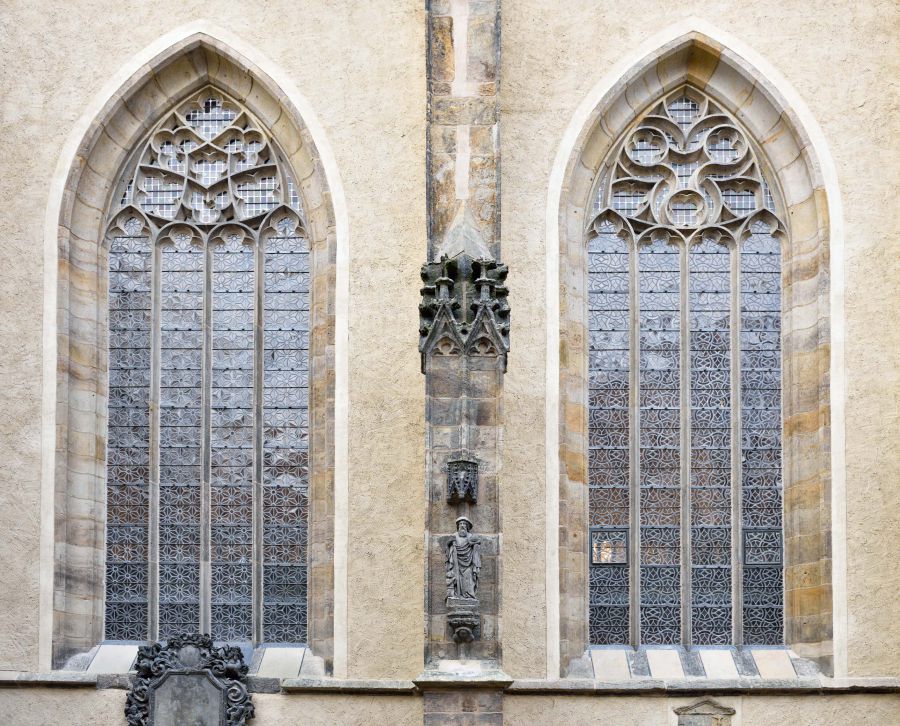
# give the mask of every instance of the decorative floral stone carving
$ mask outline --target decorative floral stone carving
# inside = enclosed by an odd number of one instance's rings
[[[125,713],[128,726],[152,726],[162,722],[157,720],[157,710],[167,707],[156,699],[162,688],[175,677],[190,677],[195,679],[206,696],[221,699],[218,720],[209,722],[227,726],[244,726],[254,715],[254,708],[245,682],[248,669],[240,649],[233,646],[214,646],[210,635],[185,635],[171,638],[165,645],[154,643],[139,648],[135,667],[137,672],[127,699]],[[169,707],[168,714],[176,712]],[[210,709],[204,709],[203,718]],[[192,688],[182,692],[197,690]]]
[[[423,299],[420,305],[420,348],[423,373],[427,355],[457,355],[463,352],[467,355],[486,356],[502,356],[505,365],[509,344],[510,312],[507,298],[508,291],[504,284],[508,267],[492,259],[476,259],[462,254],[452,258],[444,257],[439,261],[423,265],[421,275],[425,284],[421,291]]]
[[[448,477],[447,502],[452,503],[468,502],[473,504],[477,503],[478,475],[478,462],[470,459],[460,458],[448,461],[447,467]]]

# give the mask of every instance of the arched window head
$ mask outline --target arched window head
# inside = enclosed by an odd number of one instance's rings
[[[589,421],[588,462],[590,537],[590,642],[594,644],[779,644],[783,642],[783,578],[781,402],[781,227],[774,197],[753,140],[737,121],[703,93],[687,85],[667,95],[634,122],[613,149],[600,172],[594,217],[588,236]]]
[[[254,228],[258,227],[261,217],[283,203],[302,215],[299,197],[292,175],[260,122],[238,103],[216,89],[206,88],[178,106],[159,123],[140,149],[132,171],[123,179],[120,206],[135,205],[159,226],[177,219],[201,226],[220,224],[227,221],[244,222]]]
[[[186,632],[210,632],[215,640],[304,643],[307,639],[307,523],[309,479],[309,404],[310,258],[299,197],[282,154],[250,112],[227,96],[209,87],[175,107],[149,134],[122,180],[107,231],[109,270],[109,418],[107,460],[106,638],[111,639],[164,639]]]

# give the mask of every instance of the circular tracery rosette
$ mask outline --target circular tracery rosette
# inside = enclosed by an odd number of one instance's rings
[[[614,212],[627,219],[629,227],[639,236],[657,226],[668,227],[686,237],[705,227],[722,225],[736,237],[748,218],[765,209],[774,214],[774,200],[748,136],[732,118],[696,89],[685,87],[672,93],[645,115],[617,146],[601,177],[598,207],[601,213]]]
[[[180,105],[165,117],[150,134],[131,175],[126,181],[120,201],[123,206],[133,204],[145,213],[158,227],[175,220],[190,221],[202,227],[227,222],[245,222],[256,228],[264,216],[283,203],[299,209],[299,196],[274,144],[265,133],[260,123],[234,100],[214,89],[205,88]]]

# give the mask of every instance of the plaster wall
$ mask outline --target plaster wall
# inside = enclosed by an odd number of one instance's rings
[[[900,722],[900,700],[896,695],[868,696],[786,696],[716,697],[714,702],[737,711],[730,722],[735,726],[817,726],[828,724],[854,723],[876,726],[894,726]],[[540,713],[540,724],[547,726],[591,722],[614,723],[618,726],[678,726],[673,709],[697,703],[703,698],[629,697],[608,697],[602,698],[561,696],[550,698],[539,696],[506,696],[504,700],[504,723],[517,726],[536,723],[534,714]]]
[[[333,724],[360,726],[367,724],[394,724],[398,726],[409,726],[422,723],[422,698],[406,696],[368,696],[363,699],[338,695],[297,695],[253,694],[253,701],[256,711],[253,723],[262,726],[286,726],[300,723],[310,726],[322,726]],[[118,726],[123,723],[126,692],[122,690],[65,689],[36,687],[21,689],[0,689],[0,718],[4,724],[14,724],[18,726],[61,726],[65,724],[91,724],[97,726]]]
[[[107,0],[78,0],[63,13],[48,2],[7,2],[0,12],[0,124],[6,144],[0,180],[0,411],[0,614],[0,669],[39,669],[42,308],[44,289],[43,231],[49,183],[68,135],[88,103],[134,54],[177,24],[208,20],[256,48],[299,88],[315,110],[334,151],[349,210],[349,537],[346,628],[347,676],[365,678],[413,677],[421,671],[423,650],[424,388],[416,349],[418,270],[425,257],[425,14],[423,1],[211,4],[182,0],[125,5]],[[747,3],[571,0],[563,6],[544,0],[505,0],[502,9],[502,257],[508,264],[513,327],[505,394],[504,460],[500,486],[503,553],[501,619],[505,671],[514,676],[543,676],[546,670],[544,413],[546,324],[544,223],[550,172],[561,138],[579,103],[618,57],[665,28],[694,15],[725,29],[769,60],[801,95],[822,127],[836,165],[845,216],[846,318],[832,323],[846,338],[846,423],[848,671],[855,675],[900,675],[900,655],[891,645],[900,638],[900,569],[887,566],[900,550],[900,453],[900,367],[897,363],[900,271],[894,250],[900,227],[896,197],[900,152],[891,135],[900,125],[900,52],[895,39],[900,13],[893,2],[836,2],[815,11],[799,0],[756,0]],[[65,692],[38,689],[0,693],[1,704],[45,701],[48,709],[61,709]],[[664,698],[603,700],[630,718],[667,711]],[[745,712],[787,721],[795,700],[745,699]],[[590,699],[542,699],[551,714],[584,714]],[[107,691],[71,700],[119,715],[120,704]],[[292,700],[259,696],[260,708],[289,723]],[[852,716],[854,697],[815,700]],[[524,716],[534,704],[524,697],[507,697],[508,708]]]

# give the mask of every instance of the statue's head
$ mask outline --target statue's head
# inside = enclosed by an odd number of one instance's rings
[[[462,516],[456,519],[457,532],[460,534],[466,534],[470,532],[472,528],[472,523],[466,516]]]

